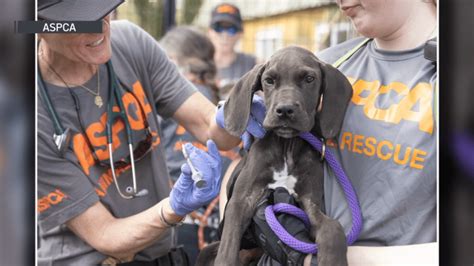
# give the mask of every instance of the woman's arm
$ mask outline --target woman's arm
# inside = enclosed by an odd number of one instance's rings
[[[216,106],[212,104],[209,100],[200,93],[194,93],[179,107],[173,116],[175,120],[199,140],[200,142],[205,143],[207,139],[212,139],[216,143],[220,150],[228,150],[236,146],[240,143],[240,139],[229,134],[223,129],[216,124],[215,114],[216,116]]]
[[[126,259],[131,258],[139,251],[147,247],[156,241],[170,227],[161,220],[161,211],[163,211],[163,217],[169,223],[178,223],[183,218],[174,214],[169,202],[169,198],[165,198],[154,206],[142,212],[132,216],[124,218],[115,218],[105,207],[102,203],[98,202],[76,217],[67,222],[67,226],[78,236],[95,249],[102,253],[118,259]]]
[[[347,253],[349,265],[356,265],[366,266],[377,265],[437,265],[438,257],[438,244],[434,242],[432,243],[398,246],[378,247],[356,246],[352,246],[348,248],[348,253]]]
[[[393,246],[376,247],[366,246],[352,246],[348,247],[347,257],[349,266],[367,266],[414,265],[412,266],[438,265],[438,242],[431,242],[433,243],[417,244],[413,245]],[[315,265],[310,263],[309,255],[305,260],[305,265]]]

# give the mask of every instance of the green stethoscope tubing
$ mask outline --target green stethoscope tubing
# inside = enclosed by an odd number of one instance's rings
[[[123,94],[118,85],[117,79],[110,60],[106,63],[109,77],[109,100],[107,104],[107,116],[106,131],[109,154],[109,159],[111,170],[116,188],[121,197],[128,199],[147,195],[148,191],[145,189],[138,191],[137,187],[135,165],[132,140],[132,132],[128,118],[125,112],[125,108],[122,100]],[[113,122],[117,119],[122,119],[126,129],[127,137],[127,143],[129,147],[130,161],[131,165],[133,186],[131,191],[127,193],[131,195],[124,195],[121,191],[116,177],[112,146],[113,142],[112,128]],[[70,128],[64,128],[55,109],[48,92],[47,87],[41,74],[41,71],[38,71],[39,83],[39,92],[48,113],[53,122],[54,130],[53,139],[61,157],[65,157],[65,152],[69,146],[71,135]],[[77,111],[79,110],[77,103],[77,96],[71,92]],[[116,102],[119,108],[119,112],[114,112],[113,110],[114,102]],[[80,117],[79,119],[81,124],[82,124]]]

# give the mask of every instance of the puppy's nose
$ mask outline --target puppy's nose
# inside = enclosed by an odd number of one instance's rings
[[[278,117],[286,117],[291,118],[294,116],[295,112],[295,105],[285,104],[286,105],[281,105],[277,106],[276,110],[275,110]]]

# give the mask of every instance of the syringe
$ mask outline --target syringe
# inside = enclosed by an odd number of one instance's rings
[[[195,185],[196,183],[196,187],[201,188],[207,185],[207,183],[203,178],[201,173],[196,169],[195,168],[190,159],[188,154],[187,153],[185,148],[183,144],[182,146],[182,152],[188,164],[191,169],[192,173],[192,180],[193,178]]]

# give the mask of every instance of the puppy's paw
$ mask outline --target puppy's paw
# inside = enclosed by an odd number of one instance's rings
[[[214,263],[215,258],[216,258],[220,242],[218,241],[210,244],[201,250],[197,258],[195,266],[207,266],[218,265]]]
[[[346,238],[342,227],[338,221],[330,219],[325,221],[317,232],[316,238],[318,243],[318,266],[348,266],[347,257],[347,249]]]

